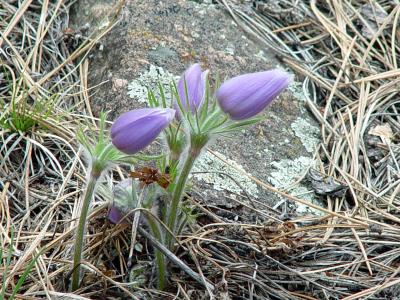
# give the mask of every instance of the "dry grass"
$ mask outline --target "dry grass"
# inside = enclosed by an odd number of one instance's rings
[[[281,266],[276,268],[294,282],[281,285],[290,290],[307,290],[304,296],[293,294],[287,297],[304,297],[354,299],[364,298],[373,299],[386,299],[396,297],[400,283],[398,276],[400,270],[399,233],[399,164],[399,105],[400,61],[398,20],[400,13],[400,5],[389,1],[280,1],[277,6],[271,7],[272,1],[260,1],[255,9],[250,13],[234,3],[222,1],[234,19],[249,33],[275,52],[282,61],[304,77],[303,89],[307,106],[321,125],[322,141],[316,154],[318,170],[325,178],[331,177],[349,188],[344,197],[326,196],[327,210],[341,214],[316,221],[317,226],[306,226],[290,231],[294,233],[290,238],[295,239],[296,230],[302,230],[304,235],[296,245],[297,249],[301,244],[301,251],[292,248],[293,253],[280,262],[292,268],[291,274]],[[342,219],[345,215],[369,224],[367,228],[353,225],[347,228],[339,227],[352,221]],[[305,287],[299,288],[300,281]]]
[[[124,225],[112,226],[105,221],[106,208],[114,178],[107,176],[95,201],[88,228],[84,267],[87,271],[82,288],[74,294],[67,294],[67,288],[72,262],[72,244],[86,172],[75,136],[78,127],[96,126],[96,119],[91,115],[87,82],[88,62],[85,55],[112,26],[80,41],[67,30],[69,1],[25,1],[18,6],[15,1],[0,1],[0,56],[2,68],[0,75],[0,120],[10,116],[13,101],[28,109],[19,111],[19,115],[34,122],[24,132],[3,128],[0,132],[0,240],[3,257],[11,256],[9,264],[5,258],[0,263],[0,283],[4,280],[5,298],[9,298],[23,272],[33,266],[25,282],[17,292],[17,299],[36,299],[64,297],[68,299],[150,299],[154,298],[197,299],[205,298],[234,299],[394,299],[399,292],[400,251],[399,148],[399,65],[398,22],[400,6],[388,1],[375,1],[387,15],[367,1],[279,1],[281,11],[260,5],[253,11],[246,10],[227,0],[222,2],[238,23],[247,31],[277,53],[282,60],[305,78],[303,87],[309,109],[321,123],[322,141],[315,155],[320,173],[326,178],[331,177],[349,188],[343,197],[326,196],[326,207],[311,206],[323,212],[324,216],[297,216],[282,222],[280,213],[253,199],[238,200],[243,208],[240,213],[202,205],[190,198],[200,215],[192,233],[180,237],[182,246],[176,254],[204,279],[214,283],[214,290],[204,288],[172,265],[170,289],[164,292],[151,288],[155,270],[151,266],[151,245],[142,237],[137,238],[144,250],[135,250],[133,270],[128,268],[127,262],[130,249],[131,229]],[[287,200],[307,204],[307,202],[276,189],[256,178],[251,178],[261,187],[279,194]],[[34,106],[42,101],[50,112],[45,118]],[[248,215],[254,215],[255,222],[241,221]],[[113,175],[120,178],[124,175],[117,170]]]
[[[89,50],[94,47],[100,38],[111,29],[112,23],[101,32],[81,40],[67,29],[69,8],[73,1],[25,1],[20,4],[15,1],[0,1],[0,88],[0,186],[0,240],[3,257],[0,269],[0,281],[7,300],[13,291],[17,291],[17,297],[30,299],[56,296],[58,291],[65,291],[63,279],[68,274],[70,267],[71,243],[75,226],[75,220],[79,212],[80,196],[84,182],[86,169],[81,159],[81,151],[76,141],[76,132],[78,128],[86,128],[89,123],[94,130],[95,124],[88,105],[89,92],[86,81],[88,63],[86,57]],[[17,281],[32,262],[36,262],[20,289],[16,289]]]

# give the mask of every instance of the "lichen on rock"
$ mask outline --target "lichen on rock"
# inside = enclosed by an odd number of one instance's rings
[[[294,81],[288,86],[288,89],[294,97],[298,100],[302,102],[305,102],[306,100],[306,96],[303,88],[303,84],[302,82]]]
[[[292,184],[300,177],[304,175],[304,173],[309,167],[314,166],[314,161],[308,157],[302,156],[294,160],[284,159],[278,162],[272,162],[271,165],[276,171],[272,172],[269,180],[275,187],[280,188],[285,188]]]
[[[273,162],[271,165],[276,171],[271,172],[271,175],[268,180],[271,184],[280,189],[285,189],[292,195],[305,200],[309,201],[318,205],[322,205],[315,196],[314,191],[310,189],[305,185],[301,183],[294,184],[301,178],[302,178],[310,167],[315,167],[315,161],[309,157],[302,156],[294,160],[284,159],[278,162]],[[299,213],[309,213],[320,214],[321,212],[317,210],[313,209],[306,205],[298,203],[296,203],[296,211]]]
[[[252,180],[235,169],[237,168],[247,173],[241,165],[234,161],[227,158],[222,154],[215,151],[217,155],[227,162],[227,163],[215,157],[215,156],[208,152],[203,153],[196,163],[193,169],[194,177],[198,180],[200,180],[212,185],[215,190],[220,191],[227,191],[232,193],[239,194],[243,192],[242,187],[251,196],[257,198],[258,196],[258,187]],[[231,179],[232,177],[240,186]]]
[[[139,102],[143,103],[147,102],[147,97],[148,89],[152,90],[157,96],[159,93],[158,84],[161,84],[163,86],[166,100],[171,100],[170,84],[175,81],[179,80],[179,76],[174,75],[166,70],[160,67],[151,64],[148,70],[141,73],[137,78],[133,80],[129,83],[127,88],[129,97],[135,99]]]
[[[295,133],[295,134],[302,142],[302,143],[308,152],[313,152],[316,148],[320,141],[319,137],[320,131],[318,127],[314,125],[308,120],[301,117],[298,117],[291,125],[291,127]]]

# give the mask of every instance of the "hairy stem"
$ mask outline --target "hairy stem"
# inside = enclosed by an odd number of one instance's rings
[[[85,229],[86,225],[86,221],[90,205],[99,176],[95,176],[92,172],[86,189],[81,212],[77,229],[74,251],[74,258],[72,278],[72,283],[71,288],[73,292],[79,288],[80,274],[80,264],[82,256],[84,236]]]
[[[196,281],[204,286],[211,291],[215,291],[215,288],[209,281],[199,274],[195,272],[189,267],[179,258],[162,244],[162,243],[151,234],[149,233],[144,229],[140,227],[139,226],[138,230],[142,235],[143,236],[147,238],[150,242],[155,247],[172,262],[180,268]]]
[[[182,195],[184,191],[188,177],[195,161],[200,151],[192,151],[192,149],[189,149],[189,153],[184,164],[173,192],[171,206],[168,216],[168,228],[176,235],[176,225],[178,209]],[[170,250],[172,246],[172,237],[169,233],[166,236],[166,245]]]
[[[166,283],[166,263],[165,258],[162,252],[157,248],[155,248],[155,254],[157,269],[158,289],[162,291],[165,287]],[[162,242],[162,236],[161,236],[159,228],[155,221],[154,221],[150,215],[147,219],[149,223],[153,235],[161,244]]]

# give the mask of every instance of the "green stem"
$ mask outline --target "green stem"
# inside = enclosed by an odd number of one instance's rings
[[[170,156],[169,165],[171,170],[176,168],[177,167],[179,163],[180,153],[179,154],[172,152],[171,152]]]
[[[155,248],[154,251],[155,251],[156,265],[157,265],[158,287],[159,290],[163,290],[165,288],[166,284],[166,265],[165,258],[163,254],[159,249]],[[163,242],[162,239],[159,228],[152,218],[154,217],[149,215],[147,219],[150,225],[151,230],[156,239],[161,243]]]
[[[187,180],[194,163],[196,159],[199,154],[199,151],[194,151],[190,147],[189,152],[183,167],[179,175],[179,177],[173,192],[171,206],[168,216],[168,227],[175,235],[176,225],[176,221],[179,204],[184,190],[186,185]],[[170,250],[172,246],[172,237],[169,233],[166,236],[166,245]]]
[[[77,229],[75,244],[74,251],[74,260],[72,278],[72,283],[71,287],[72,291],[77,290],[79,286],[80,274],[80,266],[82,254],[83,246],[84,234],[86,225],[86,221],[90,205],[91,200],[93,196],[97,181],[99,177],[92,173],[89,180],[86,190],[83,202],[82,210],[81,212]]]
[[[158,289],[160,290],[164,290],[166,284],[165,280],[166,274],[166,268],[164,256],[162,252],[160,250],[156,249],[155,250],[155,254],[157,267],[158,283]]]

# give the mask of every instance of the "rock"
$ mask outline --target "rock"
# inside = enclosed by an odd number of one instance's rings
[[[90,62],[89,79],[90,87],[106,81],[96,89],[96,93],[91,99],[94,112],[111,111],[110,117],[115,118],[118,114],[133,108],[144,106],[147,84],[154,89],[159,79],[166,87],[171,79],[176,79],[192,62],[200,62],[203,68],[210,68],[212,76],[218,73],[224,78],[244,73],[264,70],[276,67],[279,63],[268,51],[247,37],[223,9],[212,1],[142,0],[128,0],[121,14],[121,20],[102,41],[102,51],[94,51]],[[280,185],[282,175],[286,177],[285,184],[292,183],[306,171],[304,162],[311,161],[312,153],[318,141],[318,128],[306,110],[302,101],[301,88],[296,84],[282,94],[267,110],[267,119],[256,126],[228,138],[215,140],[209,147],[214,150],[250,174],[268,183]],[[206,154],[197,162],[196,171],[214,172],[193,175],[199,181],[194,186],[206,203],[229,206],[237,204],[229,198],[246,199],[240,191],[244,187],[249,195],[272,206],[281,200],[275,195],[258,187],[245,176],[226,167],[211,154]],[[110,11],[118,2],[108,0],[78,0],[73,13],[71,27],[79,28],[88,23],[91,30],[96,30],[109,19]],[[223,173],[232,173],[241,186],[236,184]],[[285,166],[290,165],[291,173]]]

